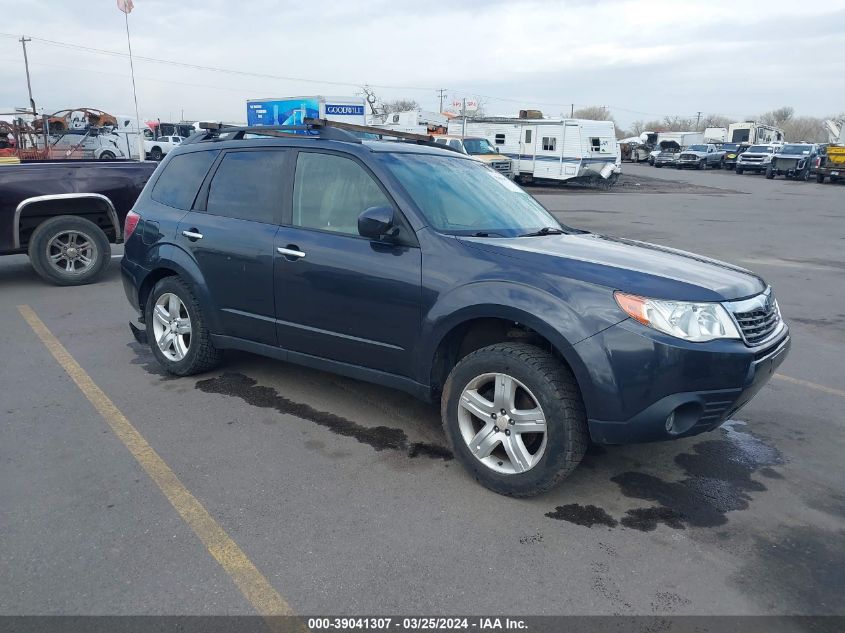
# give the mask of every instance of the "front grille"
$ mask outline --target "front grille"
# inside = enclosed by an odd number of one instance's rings
[[[779,311],[775,301],[772,299],[765,302],[762,306],[746,312],[735,312],[734,315],[739,326],[746,341],[749,345],[755,345],[767,339],[778,327],[781,321]]]
[[[698,156],[694,154],[681,154],[680,156],[680,160],[689,161],[693,161],[698,160]]]
[[[791,170],[796,168],[798,164],[799,160],[795,159],[777,158],[775,160],[776,168],[784,170]]]
[[[511,165],[510,161],[495,161],[491,163],[492,167],[499,172],[509,174],[511,170]]]
[[[758,156],[745,156],[742,158],[742,162],[762,162],[763,158],[764,157]]]

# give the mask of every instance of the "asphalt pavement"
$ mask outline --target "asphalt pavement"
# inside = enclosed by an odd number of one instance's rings
[[[560,187],[532,188],[539,200],[570,226],[676,246],[758,270],[773,286],[794,337],[791,355],[756,399],[719,431],[670,443],[592,449],[576,473],[549,494],[529,500],[506,499],[478,486],[446,452],[437,408],[394,391],[245,354],[230,353],[223,368],[203,376],[176,379],[160,372],[149,351],[133,341],[127,325],[134,313],[125,300],[115,258],[104,281],[88,287],[58,288],[41,283],[23,256],[0,259],[0,614],[252,614],[261,611],[226,563],[171,494],[187,492],[293,611],[300,614],[845,614],[845,377],[845,186],[785,181],[716,171],[686,172],[625,164],[626,185],[610,192]],[[114,429],[121,414],[183,488],[163,486],[155,468]],[[25,317],[18,306],[28,306],[83,373],[73,374]]]

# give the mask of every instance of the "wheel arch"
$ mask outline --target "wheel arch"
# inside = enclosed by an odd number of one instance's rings
[[[570,341],[554,327],[531,313],[511,306],[490,306],[485,310],[474,309],[447,321],[439,330],[432,353],[426,363],[425,374],[429,380],[433,397],[440,392],[451,369],[463,358],[472,352],[492,344],[506,342],[525,342],[546,350],[559,359],[573,374],[583,397],[587,394],[583,387],[589,376],[573,345],[576,341]]]
[[[141,280],[138,286],[138,300],[142,315],[150,294],[156,283],[162,279],[171,276],[177,276],[190,286],[202,308],[205,319],[212,333],[220,333],[220,324],[217,312],[217,307],[214,303],[207,285],[199,267],[192,257],[182,249],[172,244],[163,244],[147,255],[147,260],[154,264]]]
[[[109,228],[113,233],[115,242],[121,241],[122,231],[114,204],[107,196],[96,193],[67,193],[65,194],[53,194],[30,197],[20,202],[15,209],[13,220],[13,248],[17,250],[26,246],[32,233],[43,220],[63,215],[83,217],[93,222],[109,236]]]

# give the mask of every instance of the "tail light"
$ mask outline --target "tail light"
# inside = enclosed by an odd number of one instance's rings
[[[124,233],[123,237],[124,241],[128,240],[136,228],[141,218],[139,214],[133,211],[129,211],[125,219],[124,226]]]

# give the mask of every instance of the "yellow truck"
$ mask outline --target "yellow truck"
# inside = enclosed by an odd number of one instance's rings
[[[826,177],[833,183],[841,179],[845,180],[845,121],[828,120],[823,123],[827,129],[830,141],[823,155],[819,156],[819,162],[816,170],[816,179],[818,183],[823,183]]]

